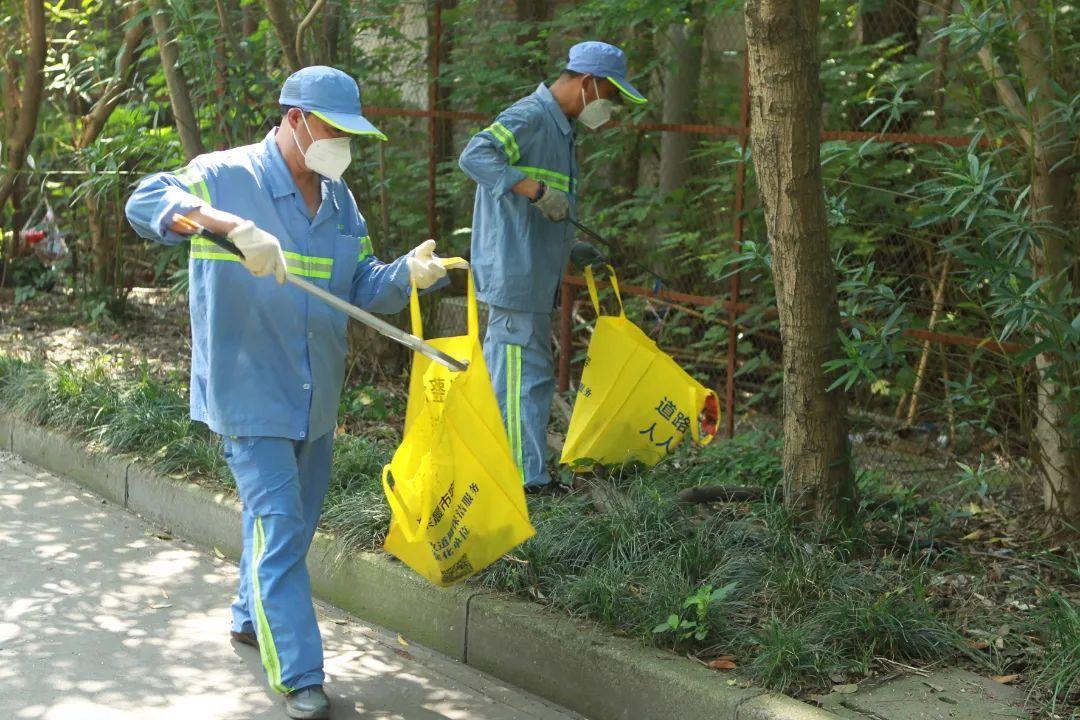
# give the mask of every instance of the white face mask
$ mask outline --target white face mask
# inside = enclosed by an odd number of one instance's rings
[[[593,90],[597,93],[597,98],[590,102],[586,101],[584,87],[582,91],[583,108],[577,119],[588,129],[594,130],[602,126],[611,120],[614,107],[614,103],[609,100],[600,98],[595,85]]]
[[[303,156],[308,169],[333,181],[339,180],[351,161],[351,145],[349,137],[321,139],[314,139],[305,117],[302,113],[302,120],[312,141],[305,152],[297,143],[297,147]]]

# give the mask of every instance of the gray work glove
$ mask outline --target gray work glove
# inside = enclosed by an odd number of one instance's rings
[[[573,246],[570,253],[570,262],[577,271],[582,272],[588,267],[592,268],[594,276],[599,279],[605,279],[608,275],[608,268],[609,262],[593,245],[583,242],[576,242]]]
[[[543,191],[539,199],[531,202],[548,220],[555,222],[561,222],[567,218],[569,210],[569,198],[567,193],[544,185]]]

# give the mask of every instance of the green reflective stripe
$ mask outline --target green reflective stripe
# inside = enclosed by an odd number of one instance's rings
[[[187,184],[188,191],[192,194],[210,204],[212,204],[210,195],[204,179],[196,175],[190,168],[189,167],[177,174],[177,178]]]
[[[546,184],[556,189],[566,192],[570,192],[570,176],[546,169],[526,166],[515,166],[533,180],[542,181]]]
[[[520,156],[520,151],[513,133],[500,123],[496,121],[490,126],[486,130],[494,135],[501,143],[506,153],[511,164],[516,163]]]
[[[512,454],[517,465],[523,484],[525,479],[522,448],[521,388],[521,347],[517,345],[507,344],[506,371],[506,414],[508,434]]]
[[[293,252],[283,252],[286,262],[286,266],[289,273],[302,276],[317,278],[330,279],[332,271],[333,259],[315,256],[306,256]]]
[[[286,267],[291,274],[315,278],[329,279],[332,273],[333,259],[316,256],[306,256],[293,252],[283,252],[286,262]],[[201,236],[194,236],[191,241],[191,257],[195,259],[211,260],[240,261],[239,257],[223,250],[211,241]]]
[[[363,236],[359,238],[361,247],[358,261],[362,261],[373,254],[373,245],[370,236]]]
[[[328,124],[337,129],[355,136],[373,136],[383,141],[387,141],[387,136],[376,129],[358,131],[344,126],[335,122],[321,112],[313,109],[311,113]]]
[[[611,76],[607,76],[607,80],[613,84],[622,94],[625,97],[635,104],[644,104],[648,102],[646,98],[636,96]]]
[[[275,691],[284,694],[291,693],[291,689],[282,684],[280,660],[278,656],[268,619],[265,614],[260,591],[259,570],[266,548],[265,536],[261,517],[256,517],[254,525],[253,550],[253,567],[251,572],[256,619],[256,630],[261,658],[271,686]]]

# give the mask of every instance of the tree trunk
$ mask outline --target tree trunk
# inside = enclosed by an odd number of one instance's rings
[[[17,178],[23,167],[35,134],[44,86],[43,68],[46,55],[46,32],[43,0],[25,0],[24,5],[25,21],[29,40],[27,50],[17,116],[11,134],[7,140],[7,170],[0,182],[0,209],[7,203]]]
[[[1030,127],[1020,127],[1020,133],[1028,147],[1031,161],[1030,219],[1037,225],[1040,242],[1033,252],[1034,275],[1042,280],[1050,304],[1060,304],[1068,301],[1066,284],[1076,253],[1070,242],[1075,236],[1072,188],[1075,163],[1066,162],[1072,141],[1053,104],[1055,82],[1051,70],[1049,38],[1038,2],[1034,0],[1020,0],[1013,19],[1019,33],[1017,56],[1026,107],[987,49],[980,51],[979,59],[987,69],[1002,102],[1023,122],[1030,115]],[[1036,458],[1043,480],[1045,509],[1050,517],[1075,526],[1080,523],[1080,453],[1075,432],[1069,427],[1077,408],[1069,393],[1063,392],[1062,383],[1073,384],[1068,377],[1062,377],[1060,358],[1054,353],[1043,353],[1036,358],[1037,378]],[[1036,332],[1048,336],[1050,329],[1036,328]]]
[[[296,24],[284,0],[266,0],[265,4],[270,21],[283,52],[283,56],[289,73],[297,72],[302,66],[295,49]]]
[[[670,60],[662,73],[663,89],[662,122],[672,124],[692,123],[695,100],[697,96],[701,64],[703,23],[699,16],[701,8],[695,4],[690,7],[690,22],[684,22],[682,17],[668,28],[665,34],[665,53]],[[666,195],[684,186],[691,170],[689,157],[697,136],[685,133],[663,132],[661,137],[660,158],[660,193]]]
[[[189,160],[205,152],[201,137],[198,123],[189,92],[185,74],[178,64],[179,58],[178,49],[171,36],[170,23],[163,0],[151,0],[153,25],[156,35],[176,126],[186,158]]]
[[[836,278],[828,246],[819,151],[821,96],[817,33],[820,3],[816,0],[747,0],[745,13],[751,94],[751,138],[753,159],[772,252],[774,277],[783,348],[783,458],[785,502],[798,510],[823,519],[846,519],[854,509],[854,497],[846,419],[846,400],[841,391],[827,392],[829,381],[822,364],[839,356]]]
[[[437,27],[434,21],[434,13],[428,13],[428,63],[431,70],[438,70],[438,76],[431,79],[433,84],[429,91],[429,105],[432,109],[443,110],[451,110],[452,86],[450,82],[444,82],[442,76],[443,68],[448,64],[453,47],[453,36],[450,30],[450,24],[440,21]],[[448,163],[453,164],[456,159],[453,143],[453,126],[451,120],[444,118],[434,118],[429,121],[433,145],[433,151],[437,167],[445,167]],[[440,207],[436,201],[436,237],[448,241],[454,228],[453,203],[447,203]],[[440,2],[442,11],[453,10],[457,5],[457,0],[436,0]]]
[[[82,119],[82,125],[74,144],[80,150],[94,143],[104,128],[108,120],[128,89],[148,31],[148,24],[144,19],[129,25],[125,32],[113,75],[90,110]],[[102,220],[102,209],[97,197],[91,192],[85,196],[85,205],[87,212],[92,264],[92,275],[100,289],[114,287],[117,279],[115,258],[117,237],[105,231]],[[83,153],[77,153],[82,170],[89,171]],[[135,6],[131,6],[127,14],[130,19],[139,9]]]
[[[323,51],[323,62],[330,66],[336,66],[339,62],[339,40],[342,15],[341,4],[338,0],[332,0],[327,4],[322,16],[322,23],[321,32]]]

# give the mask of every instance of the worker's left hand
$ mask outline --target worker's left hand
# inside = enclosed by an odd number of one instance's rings
[[[570,262],[577,271],[584,272],[586,267],[591,267],[595,277],[602,279],[607,278],[609,261],[593,246],[584,242],[576,242],[572,248],[570,254]]]
[[[423,242],[410,253],[406,260],[412,282],[420,289],[429,288],[441,279],[446,276],[446,270],[440,258],[433,253],[437,243],[432,238]]]

